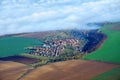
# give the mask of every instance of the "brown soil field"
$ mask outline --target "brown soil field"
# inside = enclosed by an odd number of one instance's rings
[[[110,30],[120,30],[120,25],[116,25],[118,26],[115,26],[111,28],[108,29]]]
[[[10,61],[17,62],[25,64],[31,64],[36,63],[41,61],[38,59],[32,58],[21,56],[8,56],[10,57],[6,57],[0,58],[1,61]]]
[[[23,64],[18,63],[9,61],[0,61],[0,80],[16,80],[24,73],[28,70],[31,69],[31,68]]]
[[[120,66],[116,64],[115,64],[100,62],[93,61],[77,60],[69,60],[71,61],[59,62],[58,62],[47,65],[37,68],[30,73],[24,77],[23,78],[22,80],[89,80],[94,77],[98,75],[114,68]]]
[[[41,39],[42,39],[46,36],[50,35],[54,35],[58,33],[57,31],[46,31],[44,32],[36,32],[25,34],[16,35],[16,36],[28,38]]]

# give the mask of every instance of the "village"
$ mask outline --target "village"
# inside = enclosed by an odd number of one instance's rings
[[[45,43],[40,46],[33,47],[29,47],[26,49],[30,50],[29,54],[37,55],[42,56],[57,56],[63,53],[66,48],[71,47],[75,48],[76,51],[80,52],[81,50],[80,46],[79,48],[80,43],[79,40],[71,38],[72,39],[65,39],[61,40],[63,39],[50,41],[49,40],[45,40],[44,42]]]

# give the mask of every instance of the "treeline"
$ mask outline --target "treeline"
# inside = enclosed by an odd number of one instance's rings
[[[107,37],[106,35],[100,32],[89,32],[87,37],[86,37],[88,41],[86,45],[83,47],[82,52],[90,53],[96,50],[102,43]]]

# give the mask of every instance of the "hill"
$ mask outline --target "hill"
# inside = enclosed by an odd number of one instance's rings
[[[107,39],[104,43],[99,49],[94,52],[92,52],[92,53],[85,56],[82,58],[85,59],[92,60],[103,61],[107,62],[120,63],[120,30],[119,26],[120,28],[120,23],[115,23],[117,24],[109,24],[103,25],[105,26],[98,31],[105,33],[107,35]]]

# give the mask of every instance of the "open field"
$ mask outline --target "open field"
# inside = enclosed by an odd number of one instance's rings
[[[102,74],[97,76],[91,80],[120,80],[120,67],[116,67],[118,68],[113,69]]]
[[[16,80],[24,73],[29,69],[31,69],[31,68],[23,64],[18,63],[9,61],[0,61],[0,80]]]
[[[120,31],[118,30],[110,30],[109,28],[117,29],[114,27],[120,26],[120,24],[109,24],[111,25],[106,25],[101,29],[99,30],[101,31],[107,35],[108,37],[106,41],[104,43],[99,49],[94,52],[83,57],[83,59],[94,60],[103,61],[116,63],[120,63]]]
[[[23,76],[23,80],[41,80],[39,79],[44,80],[88,80],[100,74],[110,70],[114,68],[119,66],[120,65],[105,63],[92,61],[78,60],[72,60],[70,61],[60,62],[54,63],[47,65],[37,68],[30,73],[24,77]]]
[[[0,38],[0,57],[12,56],[13,55],[24,53],[26,52],[25,48],[31,46],[39,45],[43,43],[39,40],[29,38],[15,37],[2,37],[4,38]]]

